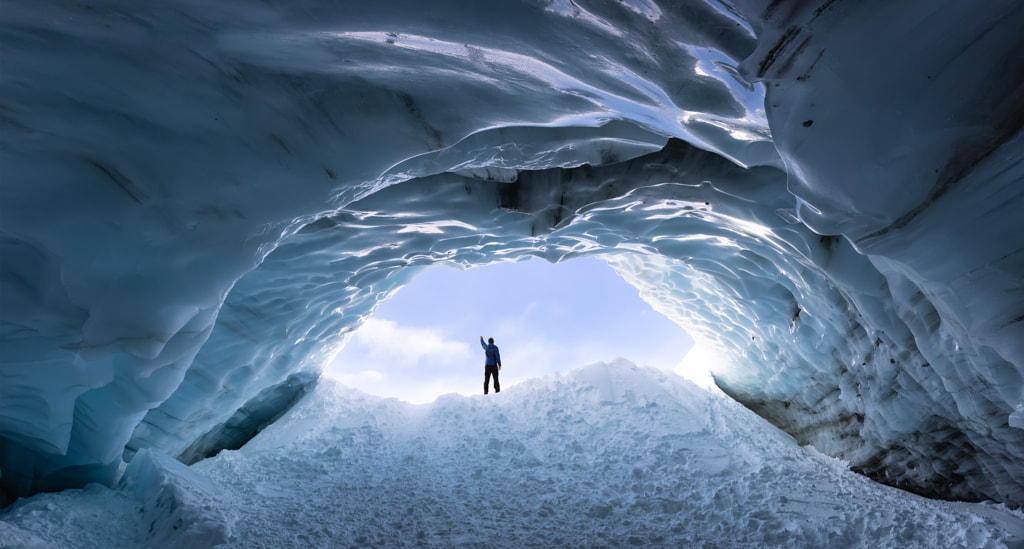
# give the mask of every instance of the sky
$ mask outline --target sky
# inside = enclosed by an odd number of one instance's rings
[[[359,328],[327,368],[325,374],[366,393],[424,404],[445,393],[474,394],[483,393],[484,354],[478,337],[493,338],[500,351],[503,367],[499,375],[503,388],[528,379],[622,357],[636,363],[673,371],[694,343],[682,328],[655,310],[640,298],[637,289],[625,282],[602,259],[582,257],[555,264],[539,259],[494,264],[462,271],[443,266],[427,269],[378,308],[374,315]]]

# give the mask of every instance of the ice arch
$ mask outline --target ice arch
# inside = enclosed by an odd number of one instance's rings
[[[419,3],[398,1],[357,7],[320,3],[185,2],[144,8],[109,0],[90,5],[11,3],[0,26],[3,50],[0,233],[0,482],[9,496],[109,479],[138,448],[155,448],[189,461],[241,440],[285,409],[315,380],[323,356],[417,270],[438,262],[469,266],[534,254],[553,261],[575,255],[602,256],[664,312],[731,357],[716,374],[720,387],[797,437],[887,483],[942,497],[1023,502],[1024,403],[1024,274],[1021,143],[1024,7],[1013,2],[908,4],[821,2],[795,4],[617,1],[440,2],[426,15]]]

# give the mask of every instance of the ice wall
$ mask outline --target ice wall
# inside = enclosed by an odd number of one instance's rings
[[[660,309],[730,357],[715,374],[725,391],[803,440],[885,482],[944,497],[1024,502],[1024,433],[1007,419],[1024,400],[1024,273],[1021,146],[1024,7],[1008,1],[966,7],[960,3],[819,2],[786,4],[628,1],[472,2],[337,4],[322,2],[177,2],[157,6],[109,0],[89,4],[9,2],[0,25],[0,258],[0,483],[8,497],[115,478],[123,459],[146,447],[193,460],[271,419],[307,387],[324,361],[378,304],[423,268],[441,262],[467,267],[535,255],[554,261],[581,254],[605,256]]]

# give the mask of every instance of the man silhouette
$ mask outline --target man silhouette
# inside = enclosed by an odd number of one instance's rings
[[[493,338],[489,338],[485,345],[483,336],[480,336],[480,343],[485,352],[485,369],[484,394],[488,394],[488,387],[491,376],[493,375],[495,393],[500,392],[500,388],[498,374],[501,368],[501,361],[498,347],[494,343]]]

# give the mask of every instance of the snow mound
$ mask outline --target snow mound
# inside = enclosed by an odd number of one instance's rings
[[[172,458],[151,450],[141,450],[127,467],[116,491],[94,483],[83,489],[44,494],[21,500],[0,516],[0,548],[20,548],[25,549],[67,547],[96,548],[125,548],[150,547],[190,549],[215,546],[227,541],[231,535],[236,509],[223,488]]]
[[[707,391],[676,375],[618,360],[522,383],[488,396],[447,395],[426,406],[379,398],[326,381],[281,419],[239,450],[229,451],[187,467],[151,450],[137,453],[117,491],[97,486],[24,499],[0,516],[1,547],[191,547],[247,548],[330,547],[761,547],[980,548],[1019,547],[1024,540],[1024,515],[1000,505],[938,502],[878,484],[848,470],[847,464],[803,446],[721,393]]]
[[[192,467],[230,490],[239,506],[237,537],[225,547],[368,546],[381,547],[584,547],[607,546],[685,547],[709,544],[719,547],[1010,547],[1017,541],[1011,529],[1024,523],[993,505],[964,507],[927,499],[874,483],[849,471],[845,463],[797,445],[794,440],[722,394],[706,391],[676,375],[618,360],[515,385],[497,394],[468,397],[449,394],[426,406],[375,397],[331,383],[323,383],[295,409],[239,451],[227,451]]]

